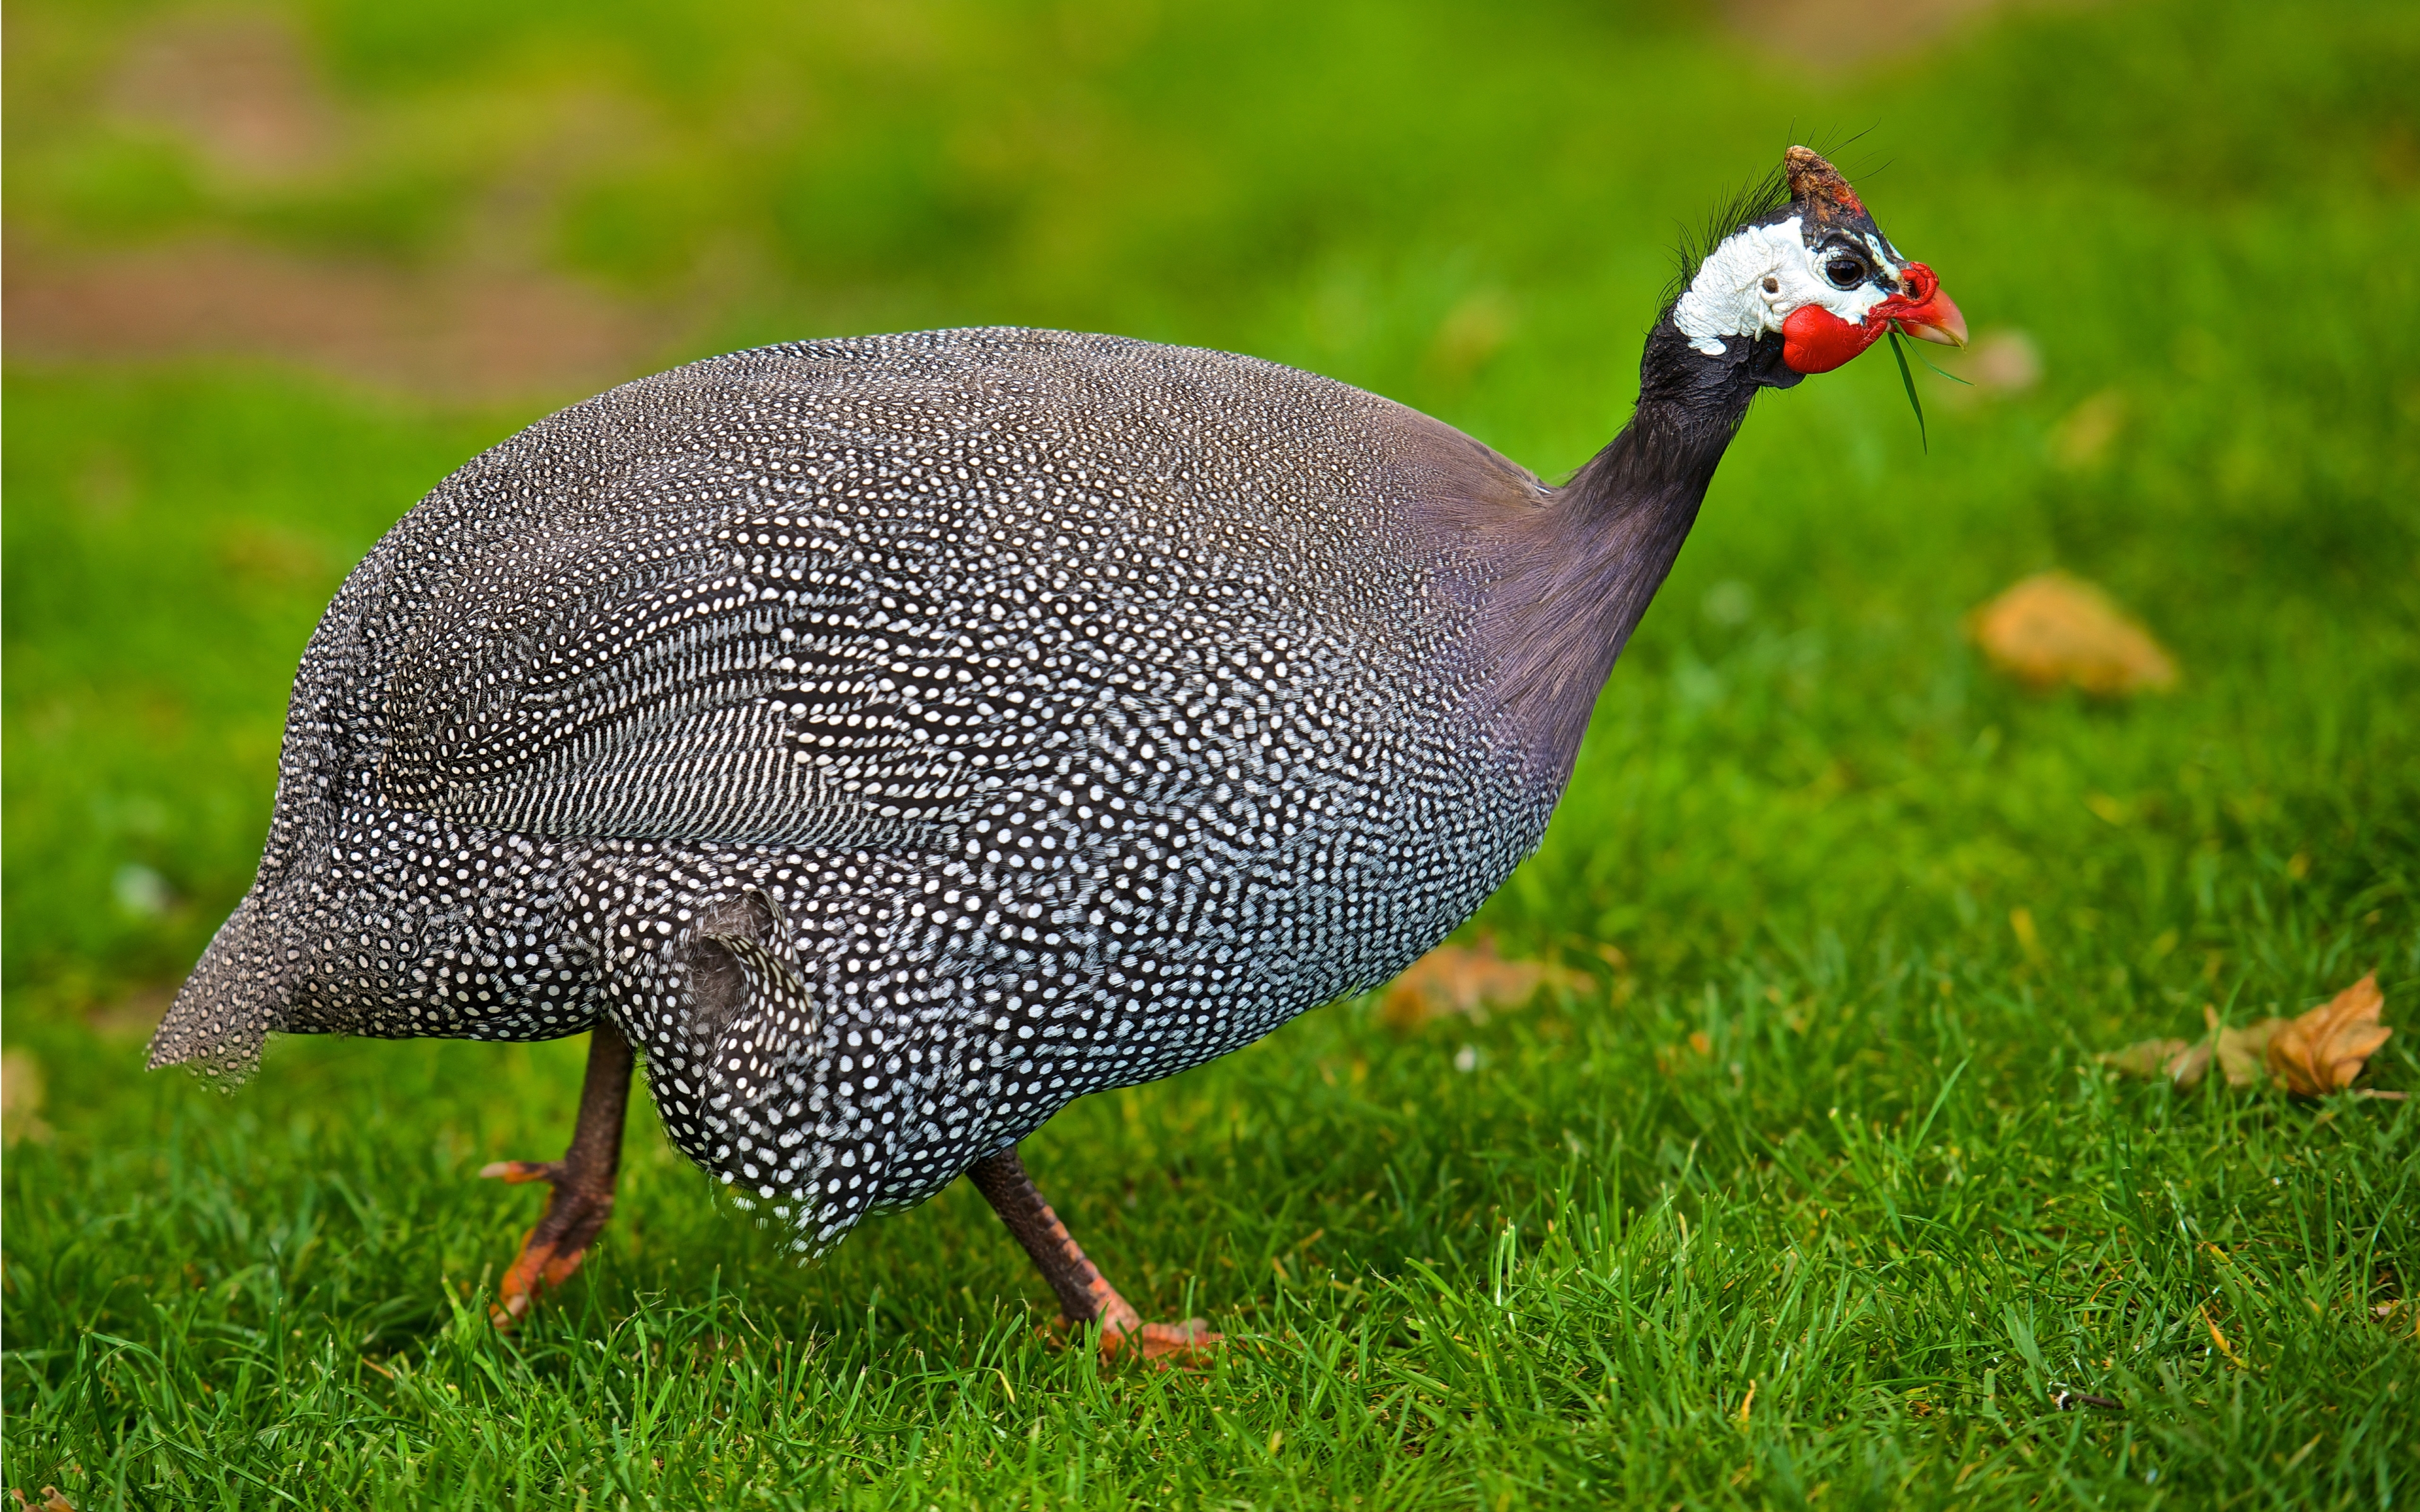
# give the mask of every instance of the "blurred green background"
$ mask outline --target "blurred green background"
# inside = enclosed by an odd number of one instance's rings
[[[1608,1465],[1654,1504],[2061,1498],[2295,1505],[2381,1500],[2413,1459],[2413,1104],[2109,1085],[2091,1051],[2319,1002],[2373,967],[2405,1026],[2420,977],[2420,8],[2397,2],[1734,0],[1730,4],[550,4],[528,0],[170,5],[23,0],[7,10],[5,776],[8,1472],[172,1504],[317,1483],[333,1503],[492,1505],[615,1483],[638,1504],[1305,1502],[1492,1506],[1591,1502]],[[618,1227],[524,1352],[488,1335],[469,1297],[532,1203],[467,1177],[489,1157],[544,1155],[567,1126],[579,1047],[286,1044],[234,1103],[139,1070],[142,1039],[257,860],[289,677],[313,623],[349,564],[445,472],[549,409],[672,363],[769,340],[994,321],[1106,331],[1293,362],[1432,411],[1550,477],[1568,473],[1620,425],[1680,231],[1799,139],[1831,148],[1903,252],[1936,268],[1976,329],[1956,386],[1920,369],[1928,454],[1885,354],[1760,402],[1606,698],[1549,840],[1473,927],[1580,973],[1524,1012],[1390,1035],[1368,1002],[1325,1011],[1180,1082],[1084,1101],[1029,1146],[1047,1189],[1148,1311],[1200,1305],[1274,1352],[1236,1351],[1211,1388],[1090,1382],[1001,1307],[1039,1293],[962,1189],[802,1270],[724,1212],[639,1113]],[[2180,687],[2133,702],[2021,690],[1990,671],[1961,627],[1976,604],[2052,566],[2101,582],[2175,653]],[[644,1439],[640,1399],[585,1342],[655,1332],[771,1374],[686,1377],[678,1443]],[[1032,1426],[1024,1471],[984,1436],[916,1437],[954,1412]],[[2055,1412],[2058,1381],[2124,1396],[2124,1421]],[[2420,1060],[2404,1027],[2365,1085],[2408,1089]],[[1592,1312],[1605,1274],[1671,1288]],[[1549,1382],[1508,1407],[1497,1367]]]
[[[1811,701],[1793,743],[1730,754],[1748,778],[1865,790],[1982,730],[1953,640],[1959,612],[2023,571],[2056,563],[2106,583],[2176,644],[2190,676],[2242,668],[2247,720],[2320,719],[2299,667],[2340,636],[2405,648],[2350,673],[2410,670],[2420,379],[2400,351],[2415,297],[2415,28],[2405,8],[2148,4],[2031,8],[1609,5],[541,5],[208,7],[19,4],[8,13],[6,979],[12,1005],[96,1001],[178,977],[247,882],[266,817],[285,681],[327,593],[380,532],[452,465],[550,408],[675,361],[774,339],[993,321],[1105,331],[1265,354],[1428,409],[1549,475],[1570,470],[1618,425],[1678,229],[1801,136],[1833,143],[1898,241],[1942,271],[1995,358],[1971,393],[1937,383],[1929,458],[1882,359],[1759,408],[1619,686],[1640,689],[1753,638],[1815,683],[1851,676],[1876,698]],[[2055,817],[2012,812],[1910,866],[1916,879],[2015,896],[2052,832],[2090,823],[2080,805]],[[1741,584],[1737,621],[1694,612],[1716,579]],[[1719,955],[1748,924],[1700,940]]]

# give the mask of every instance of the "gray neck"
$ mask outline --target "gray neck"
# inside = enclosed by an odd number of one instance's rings
[[[1691,530],[1717,465],[1760,386],[1786,386],[1796,378],[1778,363],[1778,340],[1710,357],[1696,352],[1666,312],[1648,338],[1637,409],[1620,434],[1522,524],[1510,571],[1494,594],[1490,638],[1499,732],[1528,756],[1533,775],[1560,787],[1568,779],[1598,693]]]

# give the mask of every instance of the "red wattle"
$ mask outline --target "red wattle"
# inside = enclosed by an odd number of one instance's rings
[[[1851,324],[1819,305],[1807,303],[1794,311],[1783,320],[1784,363],[1796,373],[1809,374],[1832,371],[1853,360],[1881,336],[1887,324],[1887,316],[1870,316],[1864,324]]]
[[[1924,264],[1910,263],[1901,270],[1902,293],[1891,295],[1874,305],[1861,324],[1845,321],[1818,304],[1802,305],[1783,320],[1784,361],[1794,372],[1808,374],[1832,371],[1854,359],[1881,337],[1894,320],[1931,323],[1946,301],[1939,296],[1937,276]],[[1955,327],[1962,342],[1964,328],[1962,321]]]

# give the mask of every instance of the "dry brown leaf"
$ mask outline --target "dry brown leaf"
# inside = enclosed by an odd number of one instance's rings
[[[2271,1040],[2286,1021],[2272,1018],[2242,1029],[2221,1026],[2213,1011],[2205,1006],[2204,1011],[2210,1033],[2196,1042],[2170,1037],[2148,1040],[2095,1057],[2099,1062],[2122,1074],[2143,1078],[2164,1077],[2180,1088],[2189,1089],[2200,1085],[2215,1062],[2230,1087],[2246,1087],[2260,1081],[2263,1054]]]
[[[2195,1088],[2206,1075],[2212,1059],[2213,1041],[2188,1041],[2172,1037],[2140,1041],[2120,1050],[2097,1055],[2096,1061],[2123,1074],[2148,1079],[2164,1076],[2180,1088]]]
[[[2223,1026],[2212,1007],[2203,1007],[2209,1036],[2193,1045],[2177,1039],[2147,1040],[2095,1058],[2119,1073],[2147,1078],[2164,1075],[2181,1088],[2198,1085],[2214,1059],[2230,1087],[2251,1087],[2272,1074],[2293,1094],[2315,1097],[2348,1088],[2361,1073],[2366,1061],[2393,1033],[2380,1022],[2384,1000],[2372,972],[2328,1002],[2293,1020],[2271,1016],[2241,1028]],[[2364,1092],[2364,1096],[2401,1099],[2400,1092]]]
[[[1503,959],[1497,954],[1493,938],[1484,936],[1469,946],[1446,943],[1423,956],[1390,983],[1380,1005],[1381,1021],[1399,1033],[1409,1033],[1433,1019],[1457,1013],[1481,1019],[1488,1010],[1520,1007],[1544,984],[1574,980],[1577,974],[1542,963]]]
[[[2180,1039],[2163,1038],[2138,1041],[2118,1051],[2100,1054],[2096,1058],[2100,1063],[2124,1074],[2145,1078],[2173,1073],[2171,1066],[2192,1051],[2189,1042]]]
[[[2179,1087],[2189,1089],[2199,1085],[2208,1072],[2213,1055],[2213,1043],[2208,1039],[2195,1043],[2168,1061],[2164,1068],[2173,1083]]]
[[[2144,628],[2121,611],[2099,587],[2062,572],[2051,571],[2024,579],[1968,615],[1967,630],[1998,670],[2038,689],[2068,684],[2095,695],[2115,696],[2173,687],[2178,675],[2174,659]]]
[[[2282,1026],[2266,1046],[2266,1063],[2291,1092],[2317,1097],[2347,1087],[2362,1072],[2366,1060],[2388,1040],[2393,1031],[2380,1023],[2383,1002],[2374,971],[2324,1004]]]
[[[2204,1014],[2218,1062],[2228,1086],[2238,1088],[2251,1087],[2262,1079],[2264,1058],[2271,1041],[2287,1022],[2281,1018],[2266,1018],[2242,1028],[2221,1026],[2214,1010],[2205,1004]]]
[[[77,1512],[55,1487],[46,1486],[41,1489],[42,1502],[30,1503],[22,1489],[11,1487],[10,1490],[20,1512]]]

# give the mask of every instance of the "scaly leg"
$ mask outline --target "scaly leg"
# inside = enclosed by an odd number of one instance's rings
[[[1033,1184],[1013,1145],[971,1165],[967,1174],[1035,1263],[1060,1300],[1063,1317],[1071,1323],[1100,1322],[1101,1350],[1106,1359],[1131,1349],[1143,1359],[1177,1363],[1199,1361],[1222,1340],[1199,1318],[1176,1325],[1146,1324],[1085,1255]]]
[[[563,1160],[552,1162],[495,1162],[478,1174],[514,1183],[545,1180],[553,1187],[548,1208],[502,1281],[491,1315],[498,1328],[509,1328],[528,1313],[542,1288],[557,1287],[577,1271],[590,1243],[612,1214],[633,1060],[629,1044],[611,1023],[601,1022],[594,1028],[575,1132]]]

